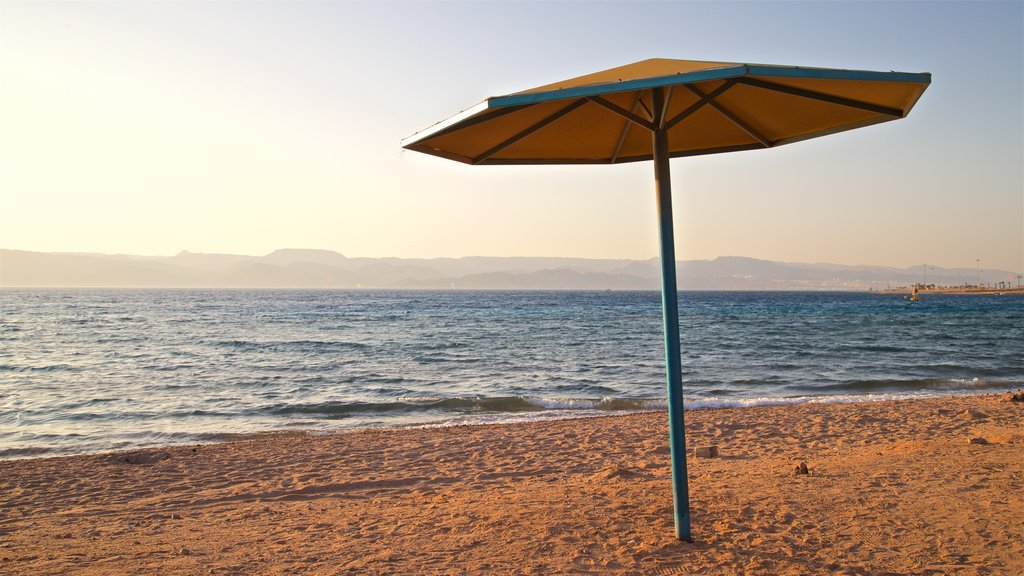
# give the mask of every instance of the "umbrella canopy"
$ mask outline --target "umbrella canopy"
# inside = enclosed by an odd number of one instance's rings
[[[651,131],[656,114],[669,133],[669,156],[674,157],[766,148],[905,117],[929,84],[931,75],[662,59],[652,59],[488,100],[402,141],[402,147],[470,164],[563,164],[618,163],[652,159]],[[654,111],[653,93],[655,88],[665,88],[664,111]]]
[[[669,423],[676,538],[691,541],[681,367],[669,158],[772,147],[905,117],[930,83],[930,73],[915,74],[664,59],[652,59],[488,100],[403,140],[404,148],[470,164],[611,164],[647,160],[654,160],[659,226]]]

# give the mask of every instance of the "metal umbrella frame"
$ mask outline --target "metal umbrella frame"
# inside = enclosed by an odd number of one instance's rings
[[[475,165],[558,164],[615,164],[653,159],[658,210],[669,425],[676,538],[692,542],[687,474],[670,167],[669,158],[769,148],[906,117],[932,80],[929,73],[882,72],[681,60],[651,59],[504,96],[493,97],[449,119],[436,124],[402,141],[403,148]]]

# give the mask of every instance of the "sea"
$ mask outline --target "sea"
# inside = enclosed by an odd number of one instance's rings
[[[131,289],[5,289],[0,292],[0,459],[100,452],[154,446],[203,443],[285,434],[329,434],[370,427],[445,426],[601,415],[666,409],[661,294],[644,291],[402,291]],[[684,394],[687,409],[815,402],[850,402],[998,392],[1024,387],[1024,298],[1018,296],[928,295],[914,303],[897,294],[826,292],[681,292],[679,297]]]

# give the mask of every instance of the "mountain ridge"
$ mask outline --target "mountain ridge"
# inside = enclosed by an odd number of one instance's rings
[[[303,249],[278,249],[264,256],[200,253],[183,251],[173,256],[144,256],[117,254],[41,252],[0,249],[0,287],[260,288],[494,289],[655,290],[660,289],[660,264],[656,258],[643,260],[548,257],[378,258],[349,257],[329,250]],[[904,268],[817,263],[779,262],[739,256],[724,256],[709,260],[690,260],[677,262],[680,290],[876,290],[923,282],[922,266]],[[928,283],[947,285],[975,284],[978,278],[976,269],[928,267]],[[1010,271],[982,271],[983,283],[1014,283],[1017,276]]]

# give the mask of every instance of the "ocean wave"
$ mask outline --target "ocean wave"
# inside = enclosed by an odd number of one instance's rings
[[[132,420],[144,420],[163,417],[179,418],[200,417],[224,418],[262,416],[332,420],[399,417],[454,418],[461,416],[487,414],[495,417],[545,412],[564,413],[567,417],[584,413],[600,414],[660,410],[668,409],[665,397],[629,397],[615,396],[593,397],[505,396],[400,396],[391,400],[378,401],[344,400],[263,405],[237,411],[195,408],[160,413],[152,412],[134,412],[129,415]],[[688,396],[683,404],[686,409],[722,408],[813,403],[832,403],[927,397],[952,394],[979,393],[1018,387],[1020,382],[972,380],[959,380],[862,381],[846,385],[807,386],[809,393],[787,395],[740,397],[727,393],[704,396]],[[101,418],[108,415],[93,412],[79,411],[65,416],[74,420]]]
[[[285,405],[271,408],[266,411],[274,415],[293,415],[322,416],[332,418],[373,414],[400,413],[449,413],[454,414],[477,413],[515,413],[549,411],[630,411],[656,409],[665,406],[663,399],[610,397],[598,398],[570,398],[514,396],[490,397],[464,397],[413,396],[398,398],[394,401],[381,402],[343,401]]]
[[[897,392],[910,391],[925,391],[929,390],[940,391],[960,390],[965,391],[1006,388],[1015,385],[1013,381],[991,380],[976,377],[972,378],[931,378],[899,380],[895,379],[854,380],[842,382],[801,384],[787,386],[788,390],[811,392],[817,395],[829,395],[839,391],[854,395],[874,392],[887,391]]]
[[[9,364],[0,364],[0,371],[19,372],[78,372],[82,370],[81,367],[64,364],[57,364],[37,366],[13,365]]]
[[[949,396],[968,395],[979,395],[995,391],[995,389],[969,391],[949,389],[945,391],[926,391],[895,393],[885,393],[814,395],[782,397],[765,397],[734,399],[699,399],[686,402],[685,409],[743,408],[750,407],[810,404],[830,404],[887,401],[932,398]],[[1014,385],[1004,385],[997,387],[1000,391],[1013,389]]]
[[[457,363],[470,364],[479,363],[479,358],[467,356],[462,356],[450,354],[436,354],[425,354],[414,356],[413,360],[419,363]]]
[[[219,341],[214,344],[220,347],[248,351],[298,351],[321,352],[348,350],[361,350],[371,347],[367,344],[359,342],[313,340],[276,341],[255,341],[234,339]]]
[[[35,457],[45,455],[54,452],[54,449],[48,447],[38,446],[29,446],[31,447],[10,448],[0,449],[0,460],[7,459]]]

